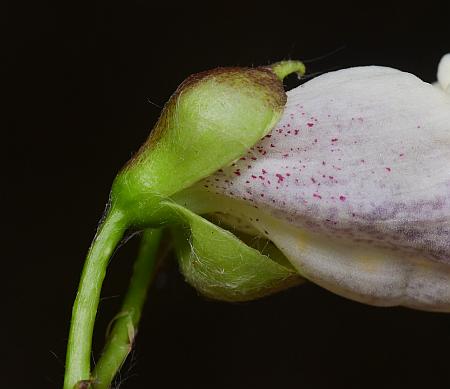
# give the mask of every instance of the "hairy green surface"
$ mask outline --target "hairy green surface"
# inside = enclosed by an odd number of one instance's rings
[[[272,245],[268,245],[259,239],[253,240],[249,237],[245,238],[256,243],[256,247],[260,246],[261,251],[248,245],[228,231],[195,214],[183,207],[176,205],[172,205],[184,220],[185,224],[181,226],[173,227],[174,240],[180,268],[188,283],[205,296],[224,301],[247,301],[271,294],[299,283],[303,280],[294,269],[285,263],[281,253]],[[269,256],[273,256],[275,260]]]

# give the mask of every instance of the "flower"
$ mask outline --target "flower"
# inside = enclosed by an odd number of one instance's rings
[[[299,61],[284,61],[260,68],[220,68],[190,76],[170,98],[147,141],[114,179],[109,204],[87,256],[73,308],[68,344],[64,388],[83,387],[91,383],[107,387],[130,350],[151,276],[162,227],[171,227],[181,270],[189,283],[207,296],[228,301],[251,300],[300,283],[305,278],[341,295],[373,305],[401,305],[428,310],[450,311],[450,94],[450,58],[447,54],[439,64],[437,88],[423,82],[413,75],[389,68],[373,66],[352,68],[326,74],[300,86],[286,95],[281,81],[291,73],[304,74],[305,66]],[[109,259],[125,234],[129,229],[146,229],[122,310],[95,370],[90,369],[91,341],[101,288]]]
[[[411,74],[387,67],[367,66],[346,69],[324,74],[288,92],[288,100],[281,119],[271,132],[239,158],[189,189],[175,196],[174,200],[199,214],[207,214],[239,231],[271,240],[303,277],[342,296],[365,303],[382,306],[401,305],[425,310],[450,311],[450,96]],[[441,89],[449,92],[450,76],[450,55],[445,55],[439,66],[438,81]]]

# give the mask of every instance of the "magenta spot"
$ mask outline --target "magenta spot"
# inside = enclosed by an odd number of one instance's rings
[[[313,197],[320,199],[322,199],[322,198],[319,194],[315,193],[314,192]]]
[[[314,123],[308,122],[307,125],[309,127],[313,127],[314,125]]]
[[[265,174],[268,172],[264,169],[262,169],[262,173]]]
[[[331,142],[335,142],[338,141],[338,138],[333,138],[332,137]]]
[[[338,198],[342,201],[345,201],[346,199],[346,197],[342,195]]]
[[[391,172],[391,168],[389,167],[384,168],[387,170],[385,171]]]
[[[278,173],[274,175],[278,178],[278,183],[282,182],[284,179],[284,178],[281,174]]]

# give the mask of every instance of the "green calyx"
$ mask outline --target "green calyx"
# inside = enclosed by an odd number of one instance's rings
[[[169,100],[149,138],[137,153],[118,175],[112,188],[112,199],[131,216],[133,223],[139,225],[158,224],[170,220],[170,209],[161,209],[161,199],[166,198],[188,187],[238,158],[269,132],[281,117],[286,101],[286,96],[281,79],[293,72],[304,73],[304,65],[298,61],[284,61],[268,67],[250,68],[218,68],[191,76],[183,82]]]
[[[255,247],[251,247],[242,240],[246,238],[242,234],[240,239],[228,231],[223,229],[183,207],[170,204],[183,220],[183,224],[172,228],[172,231],[180,268],[187,282],[205,296],[219,300],[235,302],[251,300],[265,296],[300,283],[302,279],[294,269],[289,266],[283,255],[277,248],[267,241],[261,242],[257,240],[246,239],[248,243],[255,242]]]

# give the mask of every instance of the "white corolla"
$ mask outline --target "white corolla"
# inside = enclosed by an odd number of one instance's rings
[[[450,93],[450,54],[443,58],[439,67],[437,88],[411,74],[390,68],[377,66],[357,67],[324,74],[288,92],[288,101],[282,118],[270,133],[238,160],[197,184],[197,194],[202,200],[196,211],[214,213],[238,228],[271,240],[284,254],[302,276],[336,293],[358,301],[381,306],[401,305],[425,310],[450,311]]]

